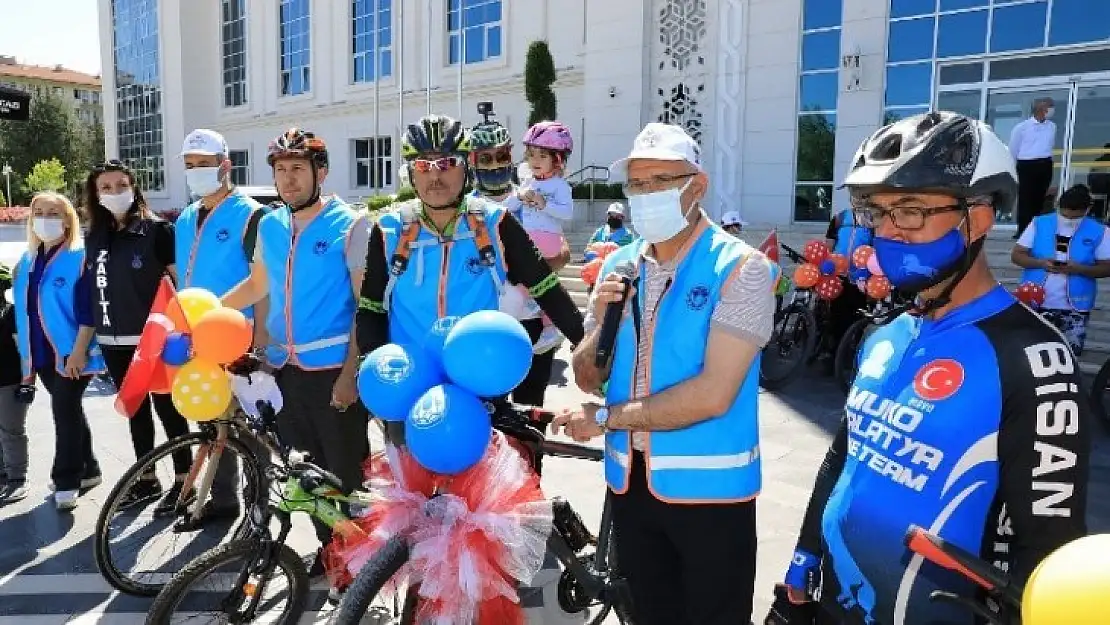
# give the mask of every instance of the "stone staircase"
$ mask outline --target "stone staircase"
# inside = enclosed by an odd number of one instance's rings
[[[1082,370],[1092,376],[1110,356],[1110,280],[1101,280],[1098,299],[1088,327],[1088,335],[1081,361]],[[989,235],[984,250],[995,275],[1002,284],[1011,289],[1016,288],[1020,281],[1021,270],[1010,263],[1009,256],[1014,242],[1010,232],[997,232]],[[560,280],[583,311],[587,300],[585,283],[579,278],[583,250],[592,230],[584,231],[577,229],[566,234],[572,250],[572,263],[560,271]],[[824,237],[824,226],[799,224],[778,228],[779,241],[800,251],[807,241]],[[765,239],[770,228],[747,228],[742,236],[750,244],[757,245]],[[787,272],[793,271],[793,264],[783,254],[782,259]]]

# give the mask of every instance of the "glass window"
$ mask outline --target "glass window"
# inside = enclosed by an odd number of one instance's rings
[[[801,76],[800,89],[800,111],[835,111],[837,107],[837,97],[839,89],[839,77],[837,72],[827,72],[825,73],[809,74]]]
[[[887,106],[903,106],[926,105],[931,101],[932,79],[932,62],[912,64],[888,66],[886,72],[885,102]]]
[[[927,106],[916,106],[912,107],[903,107],[887,108],[884,112],[883,125],[891,124],[902,119],[927,112],[931,109]]]
[[[948,11],[973,8],[984,7],[989,4],[989,0],[939,0],[939,11]]]
[[[800,183],[795,186],[795,198],[794,217],[795,221],[817,222],[826,223],[831,219],[832,209],[833,185],[828,183],[821,184],[817,183],[804,184]]]
[[[232,165],[230,173],[232,183],[236,185],[250,185],[250,158],[249,151],[241,150],[231,150],[229,156]]]
[[[165,170],[161,107],[162,93],[159,70],[158,0],[113,0],[112,7],[114,69],[116,74],[117,133],[120,158],[134,170],[142,189],[148,191],[160,191],[165,189]]]
[[[390,48],[391,44],[391,8],[392,0],[352,0],[352,83],[373,82],[379,77],[388,78],[392,72]]]
[[[937,42],[937,58],[978,54],[985,52],[986,48],[986,37],[989,12],[984,10],[970,12],[950,14],[940,16],[939,20]]]
[[[991,62],[989,66],[989,77],[991,81],[1051,76],[1069,76],[1078,74],[1110,71],[1110,50],[1091,50],[1079,52],[1008,59]]]
[[[1054,46],[1110,39],[1110,3],[1103,0],[1053,0],[1048,44]]]
[[[378,137],[376,138],[360,138],[351,140],[353,155],[352,188],[366,188],[379,190],[393,186],[392,137]]]
[[[241,106],[247,103],[247,85],[246,0],[222,0],[222,68],[223,102],[225,107]]]
[[[835,138],[836,132],[836,116],[832,114],[800,114],[798,118],[797,161],[796,179],[800,182],[819,181],[831,181],[834,177]]]
[[[449,64],[454,65],[459,61],[460,48],[464,50],[466,64],[477,63],[501,56],[502,18],[501,0],[447,0],[447,23],[449,58]]]
[[[957,112],[977,119],[981,119],[981,103],[982,91],[978,89],[974,90],[950,92],[940,92],[937,96],[937,102],[936,109]]]
[[[1047,19],[1047,5],[1044,1],[1034,3],[996,7],[993,11],[990,46],[991,52],[998,52],[1042,47],[1044,43],[1044,35],[1042,27]]]
[[[829,69],[838,69],[839,63],[841,30],[822,31],[804,34],[802,40],[802,70],[807,71]]]
[[[280,0],[279,11],[280,37],[280,63],[281,67],[280,86],[280,95],[289,96],[302,94],[311,91],[310,71],[311,59],[311,23],[309,5],[309,0]]]
[[[803,30],[808,30],[841,26],[843,0],[804,0],[803,11]]]
[[[930,16],[926,18],[894,21],[889,23],[888,52],[887,63],[929,59],[933,58],[934,18]]]
[[[910,17],[919,15],[932,14],[936,6],[936,0],[891,0],[890,11],[890,18]]]
[[[980,62],[973,63],[962,63],[958,64],[942,65],[938,67],[939,75],[939,84],[944,85],[948,85],[966,83],[977,83],[983,81],[984,63]]]

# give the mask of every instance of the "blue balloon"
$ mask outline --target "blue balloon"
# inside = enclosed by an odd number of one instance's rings
[[[598,257],[598,253],[593,250],[589,250],[584,253],[584,262],[588,262]]]
[[[424,339],[423,346],[424,351],[428,354],[433,364],[440,372],[444,372],[443,359],[443,349],[445,340],[451,330],[460,319],[460,317],[453,316],[439,318],[435,321]]]
[[[501,311],[487,310],[470,314],[462,318],[449,333],[444,344],[443,353],[444,369],[452,382],[480,397],[496,397],[510,392],[525,378],[531,366],[533,352],[530,336],[518,320]]]
[[[189,361],[191,357],[191,338],[188,334],[178,333],[169,334],[163,347],[162,358],[165,363],[171,366],[181,366]]]
[[[830,259],[825,259],[820,263],[819,268],[820,272],[824,275],[831,275],[835,274],[836,268],[835,262]]]
[[[442,381],[442,376],[429,357],[421,350],[390,343],[382,346],[369,353],[360,366],[357,383],[360,399],[373,415],[386,421],[403,421],[416,402],[426,391]]]
[[[492,437],[492,427],[490,415],[482,401],[466,390],[451,384],[440,384],[425,392],[412,408],[405,423],[405,440],[409,450],[416,461],[426,469],[438,474],[454,475],[473,467],[484,455]]]

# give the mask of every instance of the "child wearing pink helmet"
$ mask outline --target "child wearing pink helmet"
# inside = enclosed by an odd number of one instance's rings
[[[573,140],[569,129],[559,121],[542,121],[528,128],[522,142],[525,146],[525,162],[519,169],[521,184],[517,191],[503,203],[520,220],[541,253],[549,262],[559,257],[564,245],[562,222],[573,218],[573,204],[570,185],[564,180],[565,168],[573,148]],[[546,317],[544,331],[535,346],[536,353],[543,353],[559,345],[562,336]]]

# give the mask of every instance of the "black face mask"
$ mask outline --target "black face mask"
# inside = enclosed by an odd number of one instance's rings
[[[610,217],[607,221],[610,228],[615,230],[623,227],[623,219],[618,218]]]

